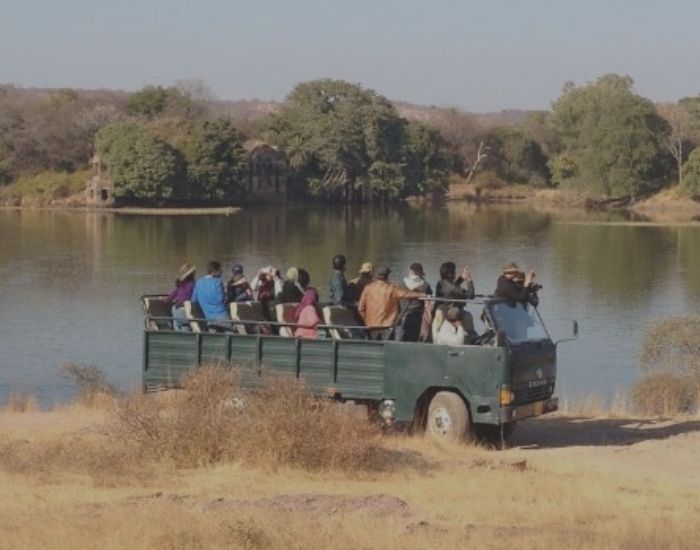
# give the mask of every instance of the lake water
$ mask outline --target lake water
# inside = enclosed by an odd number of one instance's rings
[[[92,363],[103,369],[109,379],[124,388],[138,388],[140,381],[143,321],[139,295],[170,290],[178,266],[188,260],[203,269],[209,259],[242,262],[249,274],[265,264],[305,266],[323,295],[326,291],[331,256],[345,252],[352,272],[364,261],[391,266],[397,281],[412,261],[422,262],[433,285],[441,262],[450,260],[471,266],[478,293],[492,292],[501,265],[513,258],[523,267],[536,269],[542,289],[540,310],[553,337],[569,336],[572,318],[580,320],[581,338],[559,349],[559,393],[576,397],[598,394],[606,398],[629,387],[638,375],[637,357],[643,329],[650,322],[670,315],[697,313],[700,300],[700,225],[663,226],[628,224],[616,216],[550,213],[523,208],[476,207],[461,202],[440,206],[404,206],[382,209],[333,207],[283,206],[253,208],[228,216],[134,216],[117,214],[46,211],[0,211],[0,403],[13,393],[34,392],[45,405],[70,399],[74,389],[58,370],[66,362]]]

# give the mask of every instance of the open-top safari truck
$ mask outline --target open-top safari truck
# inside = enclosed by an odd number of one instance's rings
[[[487,297],[468,302],[479,309],[479,317],[492,333],[478,345],[451,346],[390,340],[374,341],[365,338],[368,327],[357,327],[350,311],[337,307],[324,308],[325,325],[319,326],[323,339],[295,339],[288,305],[277,305],[277,323],[263,317],[261,303],[232,304],[230,331],[211,332],[195,304],[186,304],[191,332],[173,331],[169,308],[156,296],[143,296],[146,315],[143,355],[143,382],[145,391],[178,387],[184,373],[201,365],[214,363],[239,368],[252,365],[253,373],[276,372],[303,378],[313,393],[340,401],[366,405],[369,412],[388,424],[402,424],[452,439],[479,437],[502,443],[507,439],[518,421],[557,410],[557,400],[555,396],[557,343],[552,341],[536,308],[522,303],[513,304]],[[574,338],[579,329],[574,321]]]

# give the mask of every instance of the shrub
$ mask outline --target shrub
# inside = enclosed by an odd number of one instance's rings
[[[672,416],[685,413],[693,412],[697,406],[700,393],[700,385],[696,378],[677,374],[672,372],[663,371],[650,373],[641,378],[632,388],[632,400],[637,410],[645,415],[656,416]]]
[[[76,384],[78,391],[78,402],[83,405],[88,406],[93,406],[101,404],[106,400],[110,400],[117,394],[117,390],[112,384],[108,383],[102,371],[97,367],[93,365],[83,365],[75,363],[67,363],[61,369],[62,375],[70,379]]]
[[[683,182],[681,187],[681,191],[686,194],[693,196],[700,195],[700,148],[696,148],[691,153],[686,161],[683,165]]]
[[[632,390],[632,400],[640,412],[651,415],[669,415],[692,412],[697,409],[700,402],[700,316],[671,317],[655,323],[647,329],[644,337],[640,359],[642,368],[647,372],[635,385]]]
[[[312,470],[342,469],[347,470],[367,469],[371,467],[378,452],[379,431],[364,418],[350,416],[343,408],[329,401],[314,398],[305,386],[295,378],[279,375],[263,377],[254,390],[243,390],[239,382],[239,371],[217,366],[206,366],[185,377],[184,391],[164,396],[137,395],[127,398],[117,407],[116,430],[128,444],[132,444],[143,457],[174,462],[179,466],[189,467],[238,460],[257,466],[272,466],[287,465]]]
[[[20,200],[31,198],[36,198],[41,200],[48,201],[65,198],[82,191],[85,187],[90,175],[89,170],[82,170],[71,173],[48,171],[30,176],[25,176],[20,178],[10,187],[9,192],[12,196]]]

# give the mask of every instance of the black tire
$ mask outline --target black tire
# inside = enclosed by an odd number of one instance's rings
[[[431,400],[428,409],[426,423],[426,432],[437,439],[456,441],[472,441],[472,436],[469,411],[463,399],[457,393],[442,391],[435,394]]]
[[[478,424],[474,426],[474,431],[477,439],[482,442],[495,447],[500,447],[501,442],[500,433],[500,426],[494,425]],[[512,422],[503,425],[503,437],[506,444],[513,434],[516,428],[516,422]]]

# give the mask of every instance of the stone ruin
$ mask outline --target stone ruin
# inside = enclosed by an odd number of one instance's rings
[[[92,178],[87,182],[86,189],[86,202],[87,206],[98,207],[106,207],[114,205],[114,199],[113,195],[114,189],[114,185],[112,181],[105,173],[105,167],[99,155],[95,155],[91,161],[93,172]]]

